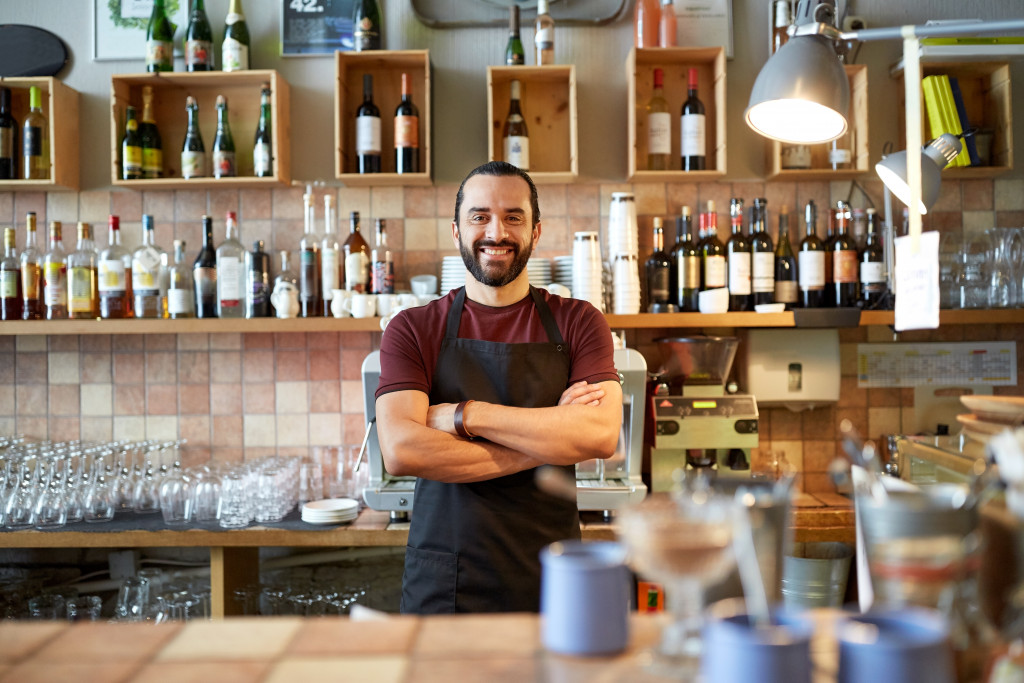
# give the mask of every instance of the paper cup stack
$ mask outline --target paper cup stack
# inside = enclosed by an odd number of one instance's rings
[[[575,232],[573,245],[572,280],[571,288],[574,298],[588,301],[599,310],[605,312],[602,284],[602,261],[599,240],[599,234],[595,232]]]
[[[611,264],[612,276],[612,305],[614,314],[634,314],[640,311],[641,299],[638,261],[639,257],[637,215],[635,199],[632,193],[617,192],[612,194],[608,225],[608,253]]]

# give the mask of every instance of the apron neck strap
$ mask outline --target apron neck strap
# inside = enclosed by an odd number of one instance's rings
[[[537,311],[550,343],[559,344],[564,344],[563,338],[549,307],[536,287],[530,286],[530,293]],[[445,338],[457,339],[467,290],[463,287],[458,290],[447,317]]]

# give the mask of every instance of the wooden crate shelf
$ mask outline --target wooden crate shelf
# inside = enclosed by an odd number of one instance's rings
[[[42,108],[47,120],[50,158],[50,178],[38,180],[0,180],[0,190],[68,190],[77,191],[79,187],[79,93],[54,77],[21,77],[17,78],[0,78],[0,86],[11,89],[12,114],[18,125],[16,157],[18,161],[18,173],[22,171],[21,151],[22,141],[21,126],[30,110],[29,97],[29,87],[34,86],[41,88]]]

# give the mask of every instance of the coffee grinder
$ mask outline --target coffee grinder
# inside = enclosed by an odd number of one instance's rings
[[[745,479],[750,477],[750,450],[758,446],[758,411],[754,395],[727,393],[725,385],[740,341],[734,337],[694,336],[656,339],[662,365],[655,376],[651,400],[654,433],[651,451],[651,482],[653,491],[667,491],[673,488],[673,472],[679,469],[707,471],[713,478]]]

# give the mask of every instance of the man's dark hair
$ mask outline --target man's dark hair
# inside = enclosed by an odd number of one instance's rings
[[[540,212],[537,188],[531,177],[519,167],[504,161],[490,161],[475,168],[464,178],[458,190],[456,198],[454,220],[459,226],[460,211],[464,198],[464,188],[467,181],[477,175],[482,175],[502,177],[519,177],[525,180],[529,187],[532,218],[531,225],[536,225],[540,220]]]

